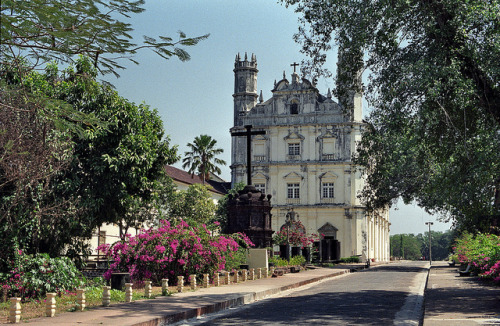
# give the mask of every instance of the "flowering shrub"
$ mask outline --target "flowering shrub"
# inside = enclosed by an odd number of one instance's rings
[[[17,249],[15,251],[14,260],[10,263],[11,269],[9,273],[0,273],[0,284],[3,289],[7,289],[7,296],[18,296],[24,299],[37,298],[44,296],[48,292],[54,292],[58,293],[69,290],[73,290],[82,284],[79,278],[81,275],[72,261],[68,257],[52,258],[47,254],[28,255]]]
[[[299,246],[303,248],[310,246],[313,242],[318,241],[319,238],[317,234],[311,234],[311,236],[307,236],[304,225],[299,221],[292,221],[290,227],[288,231],[285,226],[279,231],[274,234],[273,239],[273,243],[277,245],[283,245],[287,244],[287,232],[289,238],[290,244],[294,246]]]
[[[492,234],[480,234],[473,236],[470,234],[464,234],[461,238],[457,239],[454,249],[460,263],[470,263],[474,271],[478,273],[480,277],[493,280],[495,282],[500,284],[500,237]]]
[[[113,272],[129,272],[132,280],[137,281],[151,280],[155,283],[160,283],[162,278],[169,278],[175,283],[178,276],[188,276],[192,274],[200,275],[204,273],[211,274],[226,268],[226,263],[240,247],[236,239],[250,245],[245,235],[237,235],[233,237],[219,236],[211,236],[209,231],[204,224],[198,227],[190,227],[186,222],[181,221],[176,225],[171,225],[169,221],[163,220],[159,228],[146,230],[134,237],[127,235],[125,241],[118,243],[111,247],[104,245],[97,248],[103,251],[106,255],[114,260],[109,269],[103,276],[109,280]]]

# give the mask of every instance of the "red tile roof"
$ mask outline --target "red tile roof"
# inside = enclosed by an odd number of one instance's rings
[[[202,178],[198,175],[193,175],[187,172],[172,166],[165,166],[165,170],[168,176],[169,176],[176,181],[190,185],[193,184],[203,184]],[[222,194],[226,194],[228,189],[230,189],[230,183],[226,182],[220,182],[212,180],[206,180],[206,184],[210,186],[209,189],[211,191]]]

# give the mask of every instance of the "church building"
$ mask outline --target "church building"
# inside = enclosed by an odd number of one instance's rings
[[[264,100],[262,93],[257,91],[257,61],[255,56],[241,58],[238,53],[234,65],[234,125],[230,133],[245,132],[245,126],[251,125],[253,130],[265,131],[265,134],[252,135],[251,146],[251,179],[254,186],[263,193],[272,195],[272,229],[278,232],[286,221],[287,214],[293,211],[305,227],[307,234],[320,234],[320,241],[316,244],[320,250],[320,260],[333,261],[345,257],[358,255],[363,260],[385,261],[389,259],[389,217],[388,210],[367,213],[358,196],[364,184],[361,174],[352,163],[351,158],[364,127],[362,119],[362,97],[360,93],[352,93],[353,110],[349,113],[333,100],[330,90],[323,96],[309,80],[300,77],[296,70],[296,65],[292,65],[294,70],[289,81],[284,72],[281,80],[275,82],[271,98]],[[247,146],[245,137],[232,137],[231,170],[233,184],[247,181]]]

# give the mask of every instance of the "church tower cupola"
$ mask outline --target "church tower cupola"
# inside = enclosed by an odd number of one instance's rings
[[[235,77],[233,99],[234,97],[234,124],[239,126],[239,116],[244,115],[253,107],[257,104],[258,97],[257,88],[257,73],[258,73],[256,56],[253,53],[249,61],[246,52],[244,58],[242,61],[239,52],[236,56],[234,67],[234,75]]]

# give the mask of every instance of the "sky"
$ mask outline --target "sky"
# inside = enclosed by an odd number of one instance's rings
[[[271,0],[186,0],[156,1],[148,0],[145,5],[146,11],[133,17],[130,21],[134,30],[131,34],[139,44],[143,35],[154,37],[165,35],[176,39],[178,30],[192,37],[210,34],[208,38],[195,46],[186,48],[192,58],[184,63],[174,57],[167,61],[148,50],[139,52],[135,58],[140,64],[121,62],[127,69],[119,71],[120,79],[109,75],[103,79],[113,84],[122,96],[136,103],[144,102],[157,110],[163,121],[165,130],[171,141],[171,145],[178,145],[179,154],[183,155],[187,148],[186,144],[193,141],[195,137],[204,134],[210,135],[225,152],[219,157],[228,163],[222,167],[222,179],[230,181],[230,151],[231,139],[229,131],[233,122],[233,108],[234,66],[235,56],[254,53],[257,58],[258,70],[257,88],[263,92],[264,101],[270,98],[275,79],[280,81],[284,71],[289,80],[293,69],[289,64],[299,63],[306,57],[300,53],[300,45],[294,42],[293,35],[297,32],[299,16],[291,9]],[[390,212],[391,234],[410,233],[419,234],[427,231],[426,221],[435,222],[431,230],[444,231],[450,228],[449,224],[441,223],[416,206],[399,203]],[[334,86],[334,80],[321,78],[316,86],[323,95]],[[329,53],[327,65],[334,73],[336,65],[336,49]],[[176,167],[181,168],[182,163],[176,163]],[[364,106],[364,114],[370,110]]]

